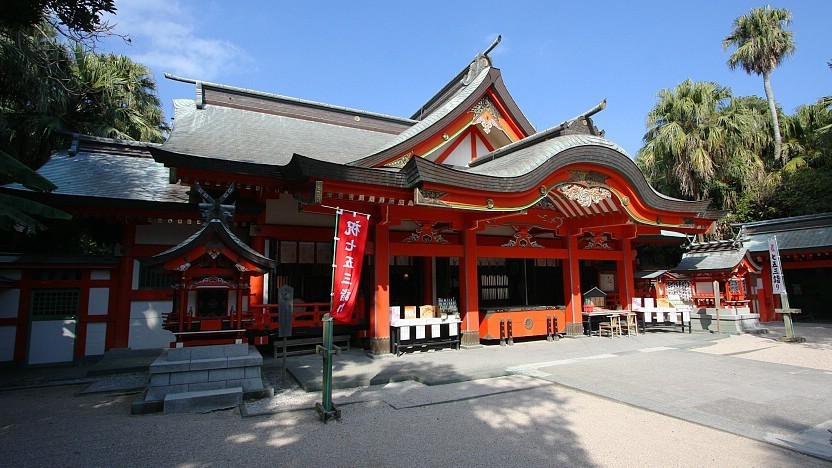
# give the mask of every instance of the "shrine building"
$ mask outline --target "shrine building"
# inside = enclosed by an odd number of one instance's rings
[[[370,215],[361,286],[351,319],[336,324],[336,334],[349,335],[375,355],[391,353],[403,338],[394,324],[409,318],[452,318],[433,338],[456,340],[464,347],[492,343],[503,336],[524,337],[582,333],[582,294],[594,288],[604,292],[606,309],[628,308],[636,294],[635,246],[706,233],[725,212],[709,210],[709,201],[676,200],[655,191],[627,153],[598,130],[593,120],[606,103],[584,112],[565,108],[563,123],[540,131],[524,116],[487,52],[480,54],[410,116],[398,117],[279,95],[171,76],[194,87],[195,99],[176,100],[173,130],[164,145],[134,143],[78,136],[69,150],[57,152],[38,172],[59,186],[52,194],[36,194],[14,185],[2,190],[39,200],[109,230],[114,238],[113,255],[81,258],[6,254],[0,260],[0,360],[33,363],[61,362],[115,348],[161,348],[197,332],[233,333],[262,345],[274,338],[277,289],[286,283],[294,288],[294,335],[320,333],[320,319],[330,306],[335,208]],[[200,192],[235,208],[227,218],[203,218],[197,205],[207,199]]]

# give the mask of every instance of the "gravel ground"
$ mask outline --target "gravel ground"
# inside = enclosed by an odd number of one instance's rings
[[[549,384],[523,391],[434,405],[397,409],[377,400],[341,406],[343,421],[321,424],[313,411],[301,411],[242,419],[238,409],[202,414],[128,416],[131,396],[103,394],[73,396],[79,387],[57,387],[0,393],[1,466],[221,466],[236,465],[263,466],[506,466],[530,465],[609,466],[729,466],[733,467],[824,466],[828,463],[773,446]],[[402,391],[394,386],[385,391]]]
[[[772,331],[767,335],[731,335],[726,339],[715,341],[712,345],[696,349],[698,352],[721,355],[732,355],[739,358],[817,369],[821,370],[832,371],[832,326],[798,324],[795,328],[795,335],[807,338],[805,343],[789,343],[778,341],[778,337],[786,335],[782,323],[770,323],[764,325]]]

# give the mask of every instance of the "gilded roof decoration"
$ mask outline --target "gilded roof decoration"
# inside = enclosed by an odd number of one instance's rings
[[[384,167],[399,168],[403,168],[407,163],[410,159],[414,152],[411,151],[394,160],[384,164]]]
[[[417,226],[416,230],[407,238],[402,242],[409,243],[442,244],[450,244],[441,234],[438,229],[434,228],[434,224],[425,223],[424,224],[416,222]]]
[[[564,195],[568,199],[576,202],[583,207],[588,207],[593,204],[599,203],[603,200],[612,198],[611,190],[601,187],[585,187],[575,184],[566,184],[558,187],[558,191]]]
[[[481,125],[486,133],[490,133],[492,128],[496,128],[502,130],[499,121],[502,117],[499,111],[493,104],[489,98],[483,97],[468,111],[474,113],[475,117],[472,123]]]

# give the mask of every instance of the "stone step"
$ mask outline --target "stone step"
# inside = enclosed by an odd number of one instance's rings
[[[242,402],[243,391],[242,386],[222,389],[174,393],[165,396],[163,410],[164,414],[183,413],[205,413],[217,410],[227,409],[240,405]]]

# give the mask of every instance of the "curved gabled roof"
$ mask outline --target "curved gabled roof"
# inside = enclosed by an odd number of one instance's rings
[[[218,219],[213,219],[206,222],[201,229],[179,244],[167,250],[152,257],[141,259],[140,262],[145,266],[154,266],[163,264],[181,255],[185,255],[195,248],[206,244],[214,237],[224,245],[231,248],[237,256],[244,258],[259,268],[261,273],[267,272],[277,265],[276,261],[263,256],[247,245],[232,233],[226,224]],[[224,251],[223,255],[234,261],[239,261]]]
[[[707,213],[707,217],[716,219],[722,216],[722,212],[708,210],[711,200],[695,201],[680,200],[663,195],[651,187],[641,171],[620,147],[606,139],[590,135],[564,135],[523,147],[492,161],[466,169],[458,169],[439,165],[420,158],[414,158],[405,168],[408,181],[416,180],[483,191],[500,192],[523,192],[534,188],[550,174],[571,165],[591,163],[609,168],[622,175],[648,205],[658,209],[674,211]]]
[[[365,157],[352,163],[354,165],[368,167],[382,163],[399,153],[434,135],[433,129],[437,130],[468,110],[485,90],[491,85],[499,74],[498,70],[494,69],[489,65],[483,68],[470,83],[459,89],[455,95],[417,123],[394,138],[371,152]]]

